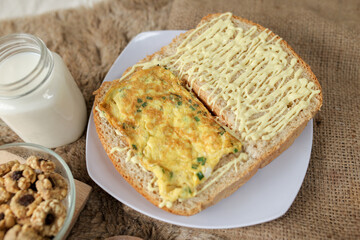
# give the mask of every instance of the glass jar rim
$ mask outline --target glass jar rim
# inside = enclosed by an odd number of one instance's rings
[[[45,76],[39,82],[33,86],[28,90],[20,93],[22,94],[8,95],[4,96],[0,91],[0,99],[12,99],[19,98],[28,94],[34,91],[44,83],[49,77],[52,71],[54,65],[52,56],[50,52],[43,41],[39,38],[33,35],[26,33],[15,33],[1,37],[0,38],[0,62],[5,61],[10,57],[22,52],[32,52],[29,48],[25,48],[26,44],[32,44],[33,46],[32,50],[37,50],[40,57],[37,62],[35,67],[28,73],[23,77],[15,81],[8,83],[0,83],[0,89],[1,91],[1,87],[7,91],[15,91],[23,88],[27,86],[37,77],[44,71],[44,67],[46,63],[46,61],[50,60],[50,66]],[[29,51],[22,50],[21,51],[21,47],[28,50]]]

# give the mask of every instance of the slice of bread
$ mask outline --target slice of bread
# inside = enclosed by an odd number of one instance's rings
[[[159,64],[169,69],[187,83],[199,98],[227,129],[242,142],[244,151],[249,157],[236,160],[234,155],[225,156],[221,159],[212,175],[198,188],[202,189],[207,186],[194,197],[183,201],[176,201],[170,206],[161,206],[164,210],[181,215],[193,215],[210,206],[230,195],[255,174],[258,168],[263,167],[289,147],[300,134],[308,122],[320,108],[322,104],[321,88],[315,76],[308,65],[292,50],[288,44],[273,33],[258,25],[247,20],[227,14],[212,14],[204,17],[196,28],[178,36],[173,42],[126,71],[121,80],[131,77],[132,73],[140,68],[146,68]],[[115,147],[125,147],[126,143],[123,137],[117,133],[96,108],[101,101],[112,84],[106,81],[95,93],[94,114],[94,120],[99,137],[109,157],[118,171],[135,189],[156,206],[160,205],[161,199],[156,188],[147,188],[153,179],[153,174],[143,170],[140,164],[127,161],[126,151],[111,151]],[[190,58],[197,53],[192,51],[202,43],[192,44],[203,35],[214,36],[211,44],[205,45],[209,48],[221,43],[221,47],[237,44],[236,39],[251,31],[251,39],[261,36],[256,46],[266,46],[258,53],[266,59],[269,55],[263,51],[271,51],[276,56],[269,58],[267,64],[271,64],[278,58],[277,54],[281,55],[282,69],[276,69],[276,74],[268,71],[263,63],[254,61],[250,56],[260,57],[254,53],[259,48],[253,49],[250,44],[243,48],[242,60],[246,60],[246,66],[240,60],[223,74],[215,74],[223,64],[215,61],[216,57],[222,59],[224,55],[185,59],[185,64],[181,62],[183,56]],[[225,40],[216,38],[212,30],[213,24],[219,24],[220,32],[225,34],[229,24],[242,29],[231,32],[230,37]],[[227,90],[228,95],[223,92],[227,85],[234,86],[250,65],[249,78],[243,78],[245,82],[249,82],[254,85],[242,92],[245,87],[241,81],[239,86]],[[278,122],[267,128],[262,126],[261,117],[266,115],[269,122]],[[222,79],[230,70],[234,73],[228,83]],[[256,113],[248,116],[239,114],[243,112],[244,107]],[[208,65],[214,63],[214,69],[204,68],[205,72],[201,72],[202,64]],[[274,105],[278,110],[272,115],[267,114]],[[278,79],[280,83],[271,84],[271,77]],[[256,91],[266,92],[265,96],[258,96]],[[263,73],[260,77],[250,75],[258,72]],[[260,106],[264,108],[258,108],[259,101],[268,101]],[[204,47],[201,51],[217,51],[216,49],[208,50]],[[258,98],[251,98],[250,94],[255,94]],[[281,88],[291,83],[296,82],[288,87]],[[229,106],[228,101],[233,101],[233,105]],[[231,53],[232,48],[228,48],[227,53]],[[289,73],[281,78],[281,73]],[[213,71],[209,76],[206,71]],[[237,57],[226,59],[231,61]],[[266,48],[268,42],[271,48]],[[300,82],[305,83],[302,88]],[[247,102],[246,97],[252,100]],[[284,110],[280,107],[284,105]]]

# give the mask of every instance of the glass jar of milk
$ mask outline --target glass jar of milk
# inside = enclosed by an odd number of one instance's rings
[[[78,87],[59,54],[50,51],[40,39],[32,35],[26,34],[13,34],[0,38],[0,116],[4,122],[26,142],[35,143],[50,148],[61,146],[72,142],[79,138],[83,133],[87,118],[86,105],[83,97]]]

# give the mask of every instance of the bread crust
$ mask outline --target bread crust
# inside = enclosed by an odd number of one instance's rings
[[[322,94],[320,90],[320,94],[316,96],[317,105],[312,111],[307,114],[288,132],[278,137],[276,144],[269,144],[263,153],[255,158],[251,157],[244,165],[238,164],[239,171],[235,171],[232,167],[221,179],[232,179],[232,181],[218,181],[201,194],[182,203],[176,202],[173,207],[169,208],[165,206],[161,209],[175,214],[188,216],[193,215],[229,196],[245,183],[256,173],[258,169],[264,167],[288,148],[301,133],[309,120],[313,117],[320,108],[322,104]],[[111,150],[114,146],[110,139],[114,139],[119,144],[123,146],[127,145],[125,139],[116,135],[115,131],[107,121],[102,120],[99,113],[94,107],[93,110],[95,126],[101,142],[110,159],[117,170],[129,184],[133,187],[149,201],[158,207],[161,201],[157,192],[152,192],[147,189],[147,184],[153,177],[152,172],[142,172],[141,167],[131,163],[126,163],[124,154],[116,152],[112,153]],[[296,57],[302,69],[306,71],[308,77],[321,91],[321,86],[311,69],[293,50],[286,41],[281,40],[281,44],[288,53]],[[163,47],[160,51],[148,56],[139,62],[147,62],[158,56],[165,55],[170,45],[175,45],[187,35],[193,31],[193,29],[185,33],[181,34],[177,37],[168,45]],[[111,82],[104,82],[98,90],[94,92],[95,96],[94,106],[96,106],[100,103],[106,92],[111,86]],[[195,93],[205,105],[208,109],[212,109],[206,102],[207,92],[200,90],[200,86],[195,83],[193,89]],[[240,21],[250,26],[257,26],[262,32],[265,28],[246,19],[236,16],[232,16],[232,21]],[[206,15],[200,22],[198,26],[209,20],[220,15],[220,13]],[[220,160],[219,165],[223,165],[236,156],[227,156]],[[216,104],[212,112],[217,116],[221,109],[220,104]],[[141,178],[134,178],[133,168],[138,168],[137,172],[141,171]],[[220,116],[220,121],[225,125],[229,127],[226,116]],[[271,32],[271,37],[281,38]],[[124,72],[123,76],[130,71],[131,67]]]

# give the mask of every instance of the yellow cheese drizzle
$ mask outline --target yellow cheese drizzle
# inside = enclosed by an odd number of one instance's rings
[[[95,109],[98,113],[100,118],[106,119],[106,117],[104,112],[100,110],[98,106],[96,106]]]
[[[172,202],[163,200],[158,206],[160,207],[158,208],[161,208],[165,206],[168,208],[171,208],[172,206]]]
[[[304,78],[300,77],[302,72],[297,59],[289,55],[281,46],[281,39],[276,36],[271,37],[272,32],[267,29],[259,33],[258,27],[254,26],[247,30],[235,26],[231,19],[232,13],[225,13],[205,23],[191,32],[177,48],[175,54],[159,59],[155,58],[149,62],[136,64],[121,78],[123,79],[130,75],[138,67],[149,68],[158,64],[179,72],[180,77],[187,77],[191,89],[196,80],[201,87],[198,93],[202,90],[208,92],[207,102],[213,107],[218,99],[225,100],[226,106],[221,109],[219,115],[223,114],[225,110],[229,110],[235,114],[232,128],[240,132],[243,140],[269,140],[280,131],[296,116],[309,105],[311,99],[321,91],[315,89],[314,83]]]
[[[149,182],[147,187],[148,191],[154,191],[158,190],[156,179],[155,177]]]
[[[115,146],[117,147],[113,147],[110,152],[112,154],[117,151],[118,152],[120,153],[124,151],[128,151],[131,149],[128,147],[121,147]]]
[[[240,163],[240,164],[248,159],[248,157],[246,153],[240,153],[240,155],[236,158],[232,160],[231,161],[215,171],[212,175],[213,177],[210,181],[199,190],[196,194],[199,194],[205,190],[213,184],[227,172],[231,169],[230,168],[234,166],[237,173],[237,165],[239,161]]]

